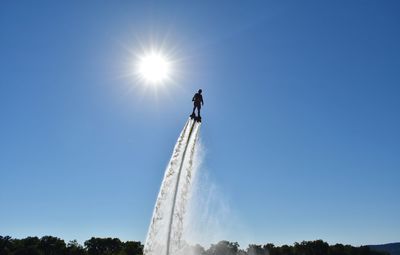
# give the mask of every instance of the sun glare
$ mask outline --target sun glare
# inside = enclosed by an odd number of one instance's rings
[[[139,58],[138,69],[137,71],[141,79],[148,83],[153,84],[158,84],[162,83],[166,81],[170,78],[171,70],[171,65],[167,58],[161,54],[152,52],[143,56]]]

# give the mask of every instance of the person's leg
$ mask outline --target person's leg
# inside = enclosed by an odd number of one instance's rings
[[[196,105],[194,105],[192,113],[192,115],[196,115],[195,114]]]
[[[198,117],[200,117],[200,111],[201,107],[200,104],[197,108]]]

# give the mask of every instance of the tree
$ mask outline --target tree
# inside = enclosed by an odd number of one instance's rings
[[[294,251],[292,250],[294,250],[292,246],[284,245],[282,245],[279,249],[280,254],[285,255],[293,255],[294,253]]]
[[[275,255],[274,250],[275,247],[274,244],[270,243],[266,243],[268,244],[263,245],[264,250],[265,250],[267,255]]]
[[[14,255],[41,255],[39,249],[40,239],[37,237],[26,237],[28,238],[20,239],[21,240],[15,239],[14,241],[15,245],[14,249],[12,253]]]
[[[142,242],[132,241],[128,241],[124,243],[123,244],[122,253],[125,255],[142,255],[143,253],[143,245],[140,243]]]
[[[66,246],[65,241],[59,238],[51,236],[43,236],[40,240],[38,249],[39,247],[40,251],[45,255],[62,255],[66,253]]]
[[[250,244],[248,248],[247,249],[247,254],[250,255],[267,255],[268,251],[263,247],[260,245]]]
[[[85,255],[86,253],[86,252],[82,245],[81,245],[76,241],[78,240],[72,240],[74,241],[70,241],[67,245],[67,254],[70,255]]]
[[[13,248],[13,244],[14,246],[12,238],[9,236],[0,236],[0,255],[6,255],[10,254],[14,247]]]
[[[91,239],[84,242],[84,244],[87,250],[89,255],[109,255],[116,254],[120,252],[122,248],[122,244],[120,240],[117,238],[96,238],[92,237]]]
[[[237,242],[221,241],[220,242],[216,244],[212,244],[211,246],[206,252],[207,255],[236,255],[238,251],[239,245]]]

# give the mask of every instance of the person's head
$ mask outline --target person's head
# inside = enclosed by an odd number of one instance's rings
[[[202,89],[199,89],[198,92],[200,95],[202,93]]]

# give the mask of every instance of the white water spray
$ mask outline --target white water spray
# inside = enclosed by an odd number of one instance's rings
[[[144,255],[176,255],[183,248],[182,237],[186,207],[192,181],[194,166],[194,162],[197,142],[199,137],[199,129],[201,124],[193,120],[189,119],[186,123],[178,139],[169,163],[166,169],[165,173],[157,199],[145,244],[144,251]]]

